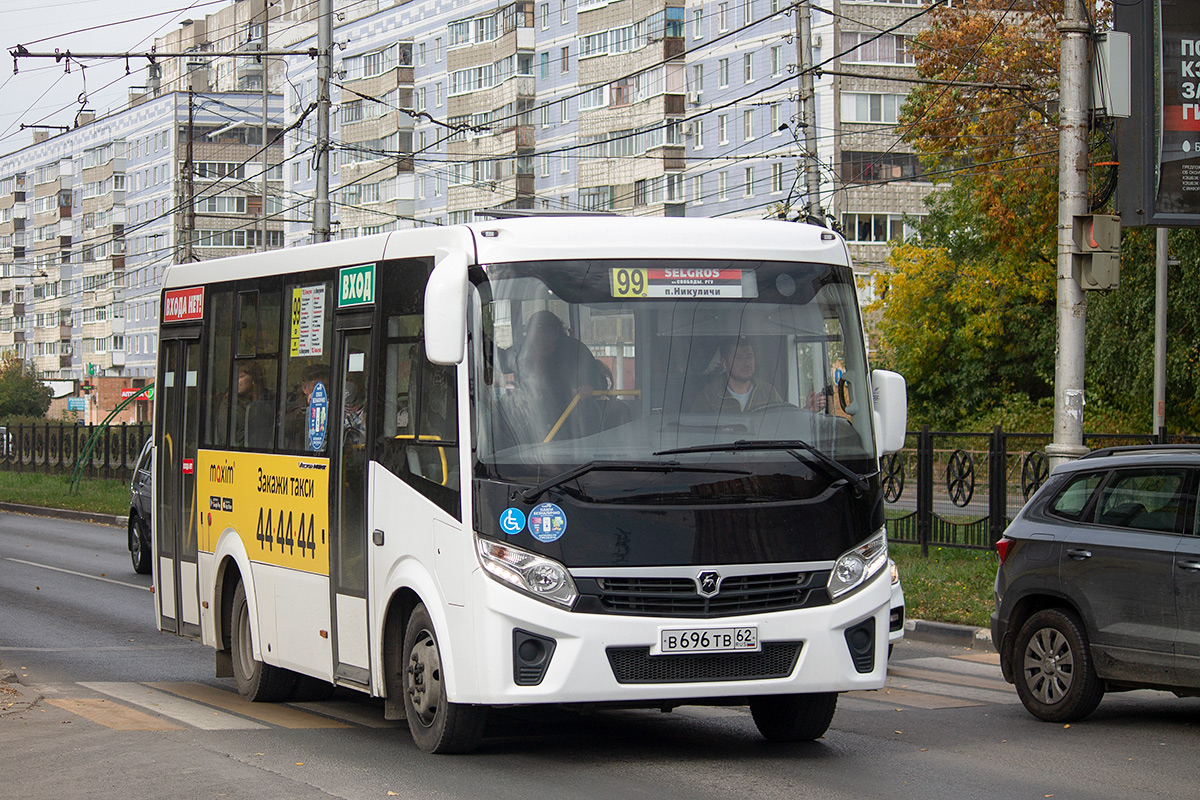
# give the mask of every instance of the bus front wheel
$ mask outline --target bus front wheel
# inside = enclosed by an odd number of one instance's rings
[[[277,702],[288,698],[296,682],[297,674],[289,670],[263,663],[253,658],[252,633],[244,584],[239,582],[234,594],[231,623],[231,653],[234,676],[239,693],[247,700],[255,702]]]
[[[753,719],[760,733],[769,741],[782,742],[812,741],[823,736],[828,729],[836,709],[837,693],[815,693],[813,694],[771,695],[750,698],[749,704]]]
[[[426,607],[421,603],[414,608],[406,627],[402,651],[403,659],[401,667],[403,700],[409,728],[415,742],[421,750],[431,753],[466,753],[477,748],[482,737],[486,715],[485,707],[450,703],[447,699],[443,669],[436,634]]]

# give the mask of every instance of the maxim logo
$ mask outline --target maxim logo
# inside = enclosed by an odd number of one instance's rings
[[[708,598],[713,596],[718,593],[721,577],[718,572],[711,570],[706,570],[698,574],[696,578],[697,592],[700,596]]]

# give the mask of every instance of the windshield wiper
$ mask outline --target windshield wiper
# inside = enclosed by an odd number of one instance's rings
[[[799,451],[809,454],[820,464],[831,477],[843,478],[849,482],[856,497],[860,497],[869,487],[866,476],[853,471],[809,443],[802,440],[739,440],[729,443],[702,445],[670,449],[654,452],[655,456],[711,452],[735,451],[780,450],[788,453],[799,460],[805,460]]]
[[[521,499],[528,503],[532,503],[545,492],[590,472],[595,471],[622,471],[635,472],[642,471],[667,473],[677,471],[735,474],[750,475],[751,471],[735,469],[687,466],[677,461],[655,462],[623,461],[589,461],[550,478],[520,493]]]

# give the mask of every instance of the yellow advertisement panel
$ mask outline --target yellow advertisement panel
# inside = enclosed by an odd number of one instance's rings
[[[199,550],[213,553],[219,535],[228,528],[238,531],[250,560],[325,575],[329,574],[328,519],[329,460],[325,458],[204,450],[198,452],[196,477],[199,512]]]

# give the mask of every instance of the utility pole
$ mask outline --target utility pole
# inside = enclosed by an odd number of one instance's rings
[[[1086,300],[1080,283],[1081,257],[1073,254],[1074,217],[1088,214],[1088,150],[1087,145],[1090,77],[1088,55],[1090,25],[1083,0],[1065,0],[1063,18],[1057,27],[1061,35],[1059,109],[1059,205],[1057,246],[1057,339],[1055,373],[1053,441],[1045,450],[1052,467],[1081,456],[1088,451],[1083,442]]]
[[[818,220],[820,224],[825,225],[825,215],[820,200],[820,175],[815,130],[816,122],[815,95],[812,54],[811,11],[810,0],[801,0],[796,4],[799,94],[798,99],[800,123],[804,134],[804,152],[807,195],[807,216]]]
[[[332,19],[331,0],[318,0],[317,75],[317,126],[316,159],[317,171],[313,218],[313,239],[317,242],[327,242],[330,238],[329,162],[330,118],[330,92],[332,45]]]
[[[195,261],[194,245],[195,239],[195,207],[193,146],[194,132],[194,100],[192,88],[189,84],[188,95],[188,112],[187,137],[183,178],[185,199],[187,204],[184,214],[185,225],[184,236],[184,254],[183,263],[190,263]]]
[[[261,58],[262,66],[262,87],[261,100],[262,104],[261,127],[261,199],[259,252],[267,251],[267,219],[268,171],[270,167],[268,133],[268,100],[269,60],[264,54]],[[262,6],[263,12],[261,50],[266,52],[268,45],[269,0],[263,0]]]

